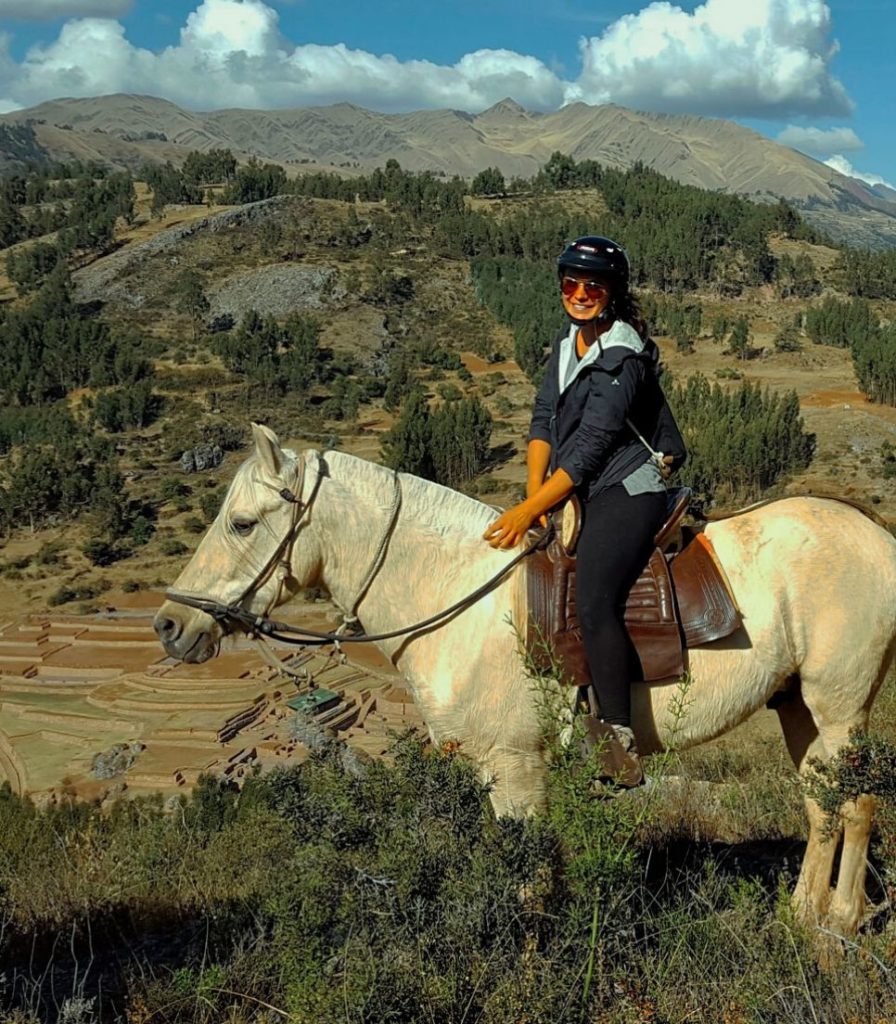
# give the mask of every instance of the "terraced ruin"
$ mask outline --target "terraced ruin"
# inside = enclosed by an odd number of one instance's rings
[[[377,756],[386,751],[394,734],[422,723],[408,692],[397,673],[375,652],[345,653],[308,648],[272,649],[273,657],[326,693],[312,714],[297,715],[295,706],[312,685],[305,679],[286,676],[264,660],[249,639],[232,640],[219,657],[201,665],[185,665],[165,656],[152,629],[152,617],[163,596],[142,594],[146,607],[108,609],[96,615],[36,614],[0,624],[0,781],[7,779],[14,791],[45,803],[66,796],[108,800],[125,794],[174,793],[190,787],[205,772],[238,780],[257,765],[263,769],[304,759],[323,728],[333,732],[353,749]]]

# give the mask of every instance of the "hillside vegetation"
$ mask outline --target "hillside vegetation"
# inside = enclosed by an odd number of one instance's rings
[[[800,370],[832,345],[847,386],[851,358],[860,388],[877,403],[895,400],[896,353],[889,322],[896,287],[895,255],[834,249],[785,204],[762,205],[677,184],[639,165],[627,173],[555,154],[533,180],[507,183],[494,167],[469,184],[405,171],[396,162],[351,180],[320,171],[286,179],[280,168],[255,161],[240,166],[226,151],[190,157],[182,168],[150,166],[142,178],[84,165],[37,166],[0,183],[0,234],[6,243],[7,300],[0,312],[0,446],[4,454],[0,518],[11,554],[6,575],[25,579],[35,601],[95,600],[110,586],[160,584],[204,530],[252,418],[269,423],[285,437],[349,449],[508,504],[518,491],[531,386],[541,372],[547,346],[560,324],[552,261],[566,239],[596,229],[626,241],[645,316],[664,345],[672,375],[667,385],[694,454],[682,478],[696,487],[702,508],[751,500],[820,459],[833,459],[806,425],[795,388],[779,387],[776,375],[803,388]],[[865,458],[866,499],[888,505],[889,453],[882,440]],[[225,466],[188,476],[178,460],[198,444],[218,450]],[[68,541],[49,571],[36,559],[62,528]]]
[[[31,159],[94,161],[133,172],[147,162],[185,164],[192,151],[231,150],[242,161],[253,155],[288,169],[331,168],[344,177],[369,172],[394,157],[414,172],[428,171],[444,179],[457,175],[472,179],[492,167],[508,178],[533,179],[554,150],[624,171],[638,161],[681,184],[773,201],[780,196],[803,211],[812,224],[840,239],[865,246],[892,246],[896,240],[896,208],[891,191],[839,173],[814,159],[733,122],[702,117],[653,114],[610,104],[571,103],[554,112],[529,112],[508,97],[478,114],[446,109],[387,114],[344,103],[321,107],[266,111],[230,109],[202,112],[185,110],[168,101],[143,94],[57,99],[0,116],[0,168]]]

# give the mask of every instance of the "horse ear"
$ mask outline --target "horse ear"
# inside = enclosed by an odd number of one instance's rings
[[[279,477],[286,461],[286,457],[280,446],[278,438],[271,429],[262,424],[252,423],[251,426],[257,455],[261,463],[274,478]]]

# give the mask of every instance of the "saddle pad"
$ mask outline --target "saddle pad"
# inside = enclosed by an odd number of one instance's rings
[[[625,608],[625,623],[641,665],[642,678],[647,681],[680,677],[684,671],[683,646],[693,647],[729,636],[742,623],[708,538],[699,533],[669,562],[659,549],[655,549],[646,567],[631,589]],[[578,622],[575,600],[575,557],[565,553],[559,543],[553,542],[544,550],[535,552],[527,561],[527,582],[529,617],[527,632],[527,653],[537,671],[551,672],[553,661],[574,685],[587,686],[591,680]]]

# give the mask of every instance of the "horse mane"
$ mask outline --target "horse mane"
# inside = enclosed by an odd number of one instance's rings
[[[404,504],[414,503],[418,524],[441,534],[451,531],[460,532],[465,538],[479,539],[486,528],[497,517],[495,509],[478,500],[440,484],[406,473],[399,473]],[[382,465],[339,451],[326,451],[324,458],[338,476],[360,481],[381,492],[391,493],[392,470]]]

